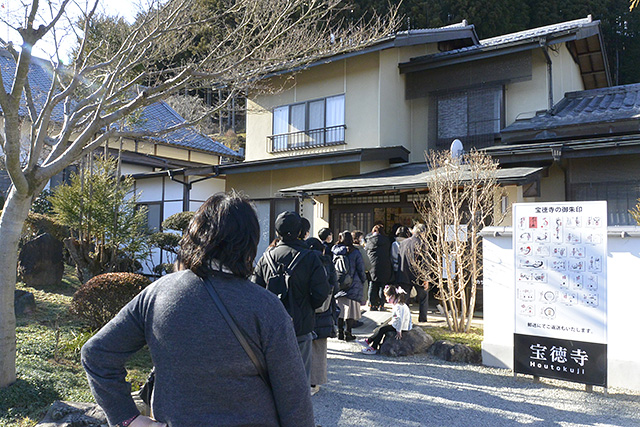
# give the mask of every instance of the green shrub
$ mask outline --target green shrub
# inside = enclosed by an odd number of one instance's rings
[[[156,275],[161,276],[167,274],[169,274],[175,271],[175,267],[174,263],[163,263],[157,265],[153,267],[153,271]]]
[[[102,327],[109,321],[134,297],[145,287],[150,283],[149,279],[141,275],[130,273],[107,273],[93,277],[88,281],[74,294],[70,309],[72,313],[86,321],[91,328],[97,329]]]
[[[151,235],[149,239],[149,242],[151,246],[157,247],[163,250],[175,253],[180,241],[181,236],[177,234],[168,232],[159,232]]]
[[[44,189],[40,194],[33,202],[31,208],[31,212],[48,215],[52,213],[52,204],[49,199],[53,192],[49,189]]]
[[[165,219],[162,223],[162,228],[178,231],[185,231],[187,228],[191,220],[196,213],[191,211],[187,211],[185,212],[180,212],[172,215]]]
[[[32,212],[29,213],[25,222],[25,229],[23,234],[27,237],[32,238],[44,233],[48,233],[57,239],[61,241],[69,235],[69,232],[67,228],[50,215]]]

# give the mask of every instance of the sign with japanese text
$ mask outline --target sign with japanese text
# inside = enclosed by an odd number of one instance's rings
[[[599,385],[606,380],[606,363],[600,364],[606,357],[607,329],[607,289],[606,276],[607,234],[607,202],[559,202],[555,203],[527,203],[513,204],[513,244],[515,256],[515,370],[519,372]],[[583,365],[569,367],[572,363],[571,353],[584,355]],[[555,361],[551,369],[551,360]]]
[[[515,334],[514,343],[514,370],[518,373],[528,374],[540,377],[546,377],[599,386],[606,386],[606,369],[607,365],[605,344],[591,343],[525,335]]]

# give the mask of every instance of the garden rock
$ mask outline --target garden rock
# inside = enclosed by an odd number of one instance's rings
[[[466,345],[458,343],[453,343],[449,341],[441,341],[436,342],[430,347],[429,352],[432,355],[446,361],[464,363],[480,363],[480,354]]]
[[[434,342],[434,339],[421,328],[415,328],[405,332],[404,331],[400,340],[386,338],[381,346],[379,352],[381,355],[397,357],[398,356],[407,356],[421,353],[425,353]]]
[[[36,306],[35,298],[33,294],[29,292],[22,290],[14,290],[14,307],[16,316],[22,315],[28,313],[30,313],[35,310]]]
[[[35,287],[57,284],[61,282],[64,273],[63,252],[63,244],[49,233],[45,233],[24,244],[20,252],[18,263],[18,279],[30,286]]]
[[[105,414],[97,404],[57,401],[52,404],[44,418],[40,423],[36,424],[36,427],[108,427],[108,423]]]

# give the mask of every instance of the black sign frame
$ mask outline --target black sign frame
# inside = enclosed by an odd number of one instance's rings
[[[541,377],[551,378],[591,385],[607,387],[607,345],[603,344],[520,334],[514,334],[514,372]]]

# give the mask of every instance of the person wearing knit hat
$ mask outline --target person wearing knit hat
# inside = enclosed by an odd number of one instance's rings
[[[315,309],[323,305],[329,294],[329,286],[325,269],[317,252],[309,249],[308,245],[303,241],[299,239],[302,221],[300,215],[294,212],[287,211],[279,214],[274,224],[276,232],[281,239],[275,246],[267,249],[257,264],[251,280],[260,286],[266,288],[270,280],[279,274],[273,269],[282,270],[289,269],[296,257],[297,265],[289,273],[289,278],[287,282],[288,290],[281,295],[281,300],[292,318],[308,380],[310,379],[313,332],[315,315]]]
[[[275,222],[275,229],[277,234],[284,240],[289,240],[297,238],[299,234],[301,227],[301,219],[300,215],[294,212],[286,211],[278,215]]]

